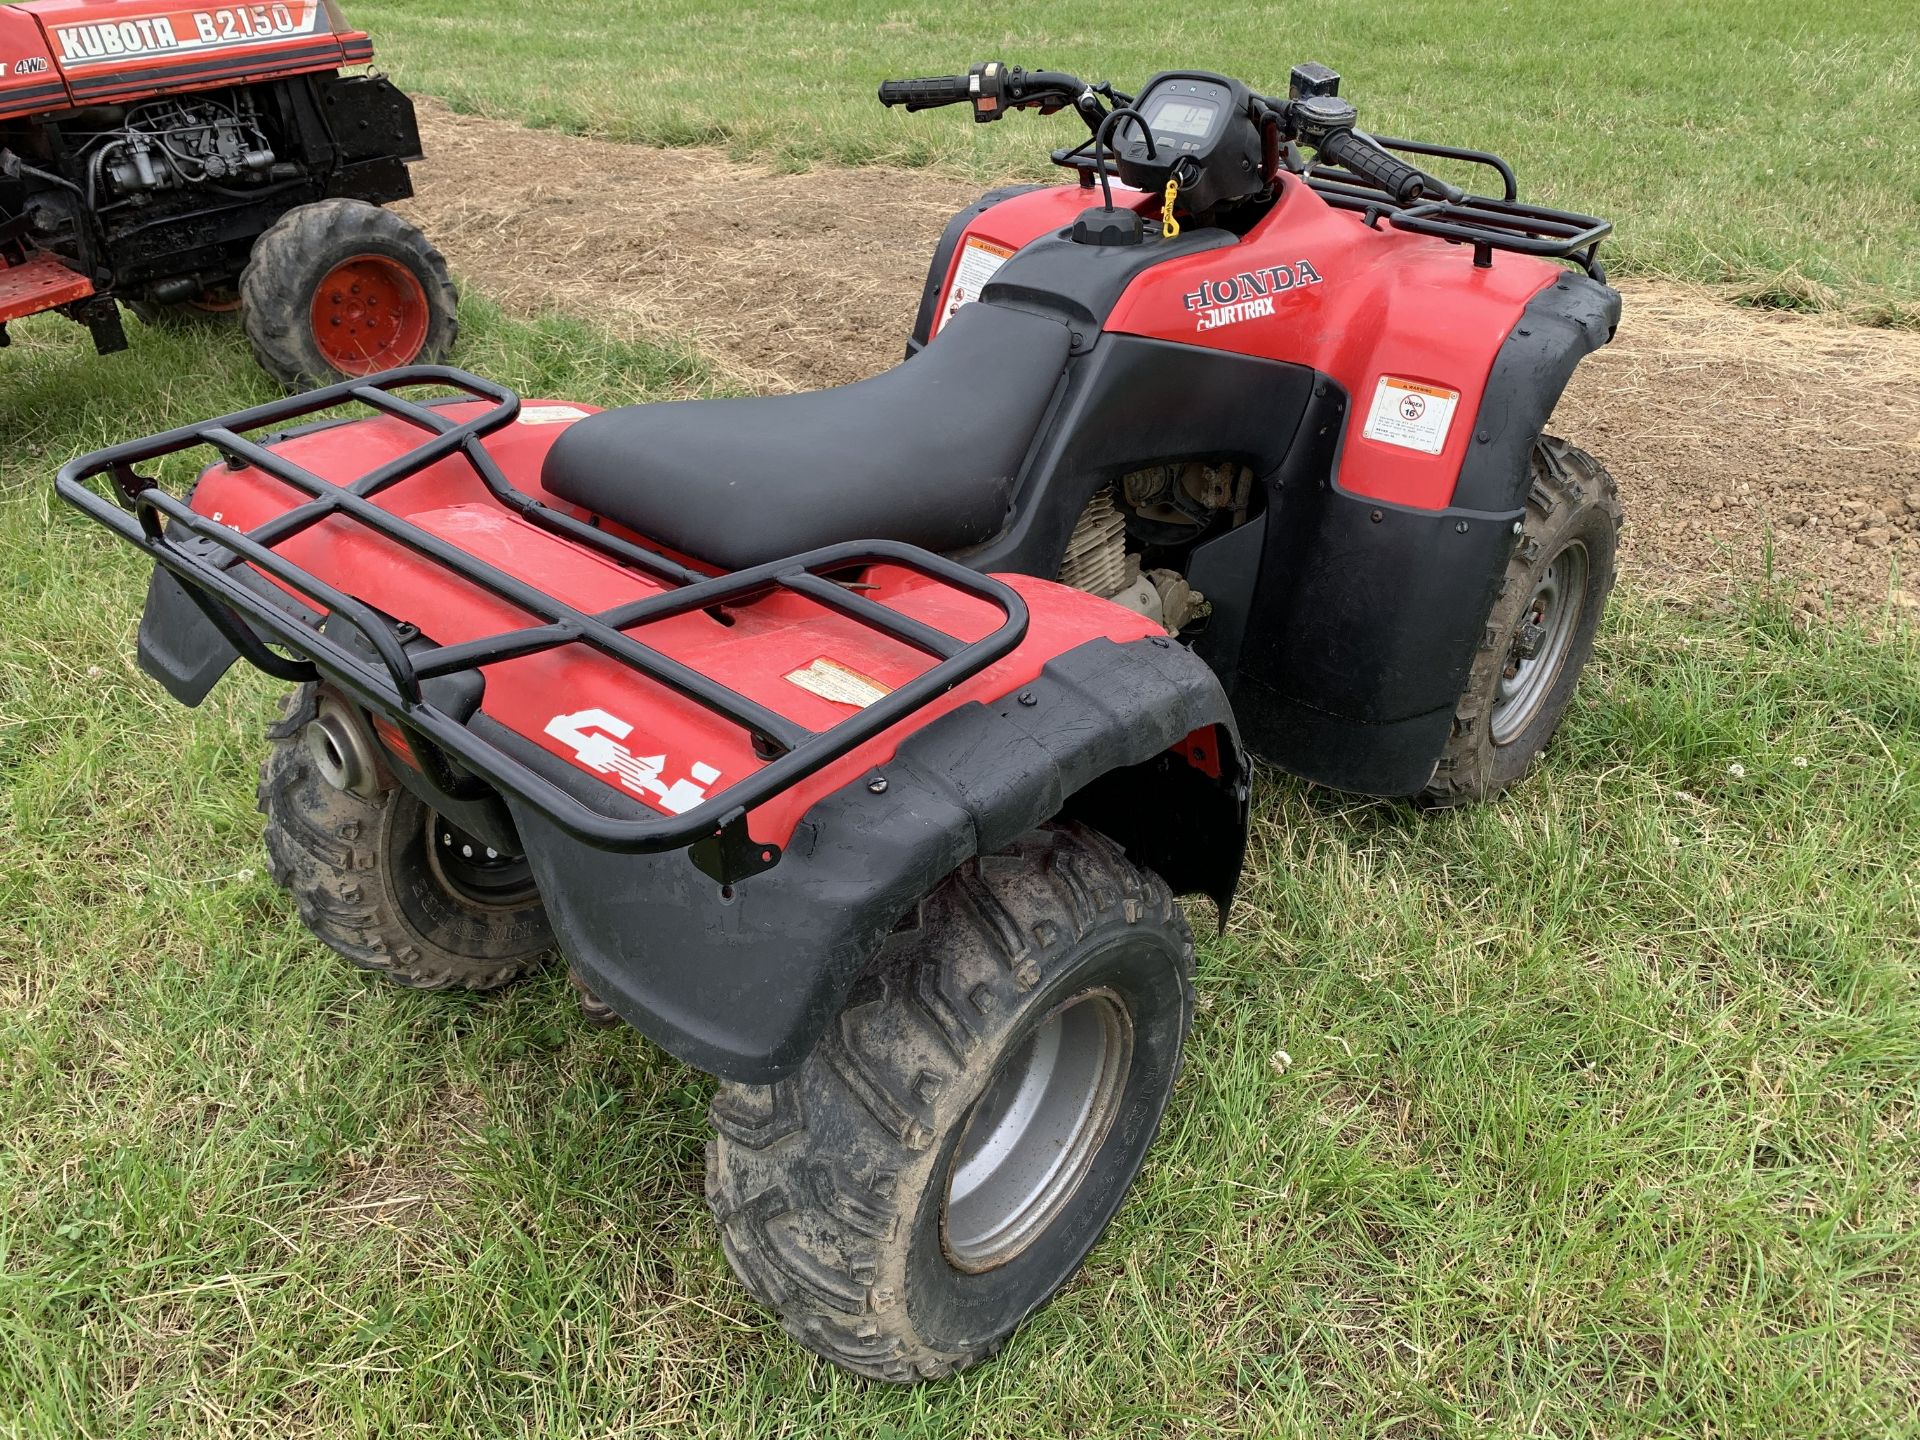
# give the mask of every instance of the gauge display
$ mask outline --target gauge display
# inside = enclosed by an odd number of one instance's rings
[[[1169,97],[1160,103],[1149,118],[1149,126],[1157,134],[1202,138],[1211,132],[1219,108],[1210,102]]]

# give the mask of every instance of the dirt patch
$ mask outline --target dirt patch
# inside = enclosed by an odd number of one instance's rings
[[[1626,306],[1620,336],[1582,366],[1555,416],[1555,428],[1605,458],[1620,482],[1630,518],[1623,563],[1638,580],[1695,597],[1718,597],[1764,572],[1771,537],[1774,573],[1795,585],[1803,603],[1871,613],[1888,603],[1891,583],[1904,609],[1913,610],[1920,564],[1920,336],[1833,324],[1806,317],[1737,308],[1676,287],[1625,283]]]
[[[462,276],[514,311],[564,308],[629,337],[671,337],[695,345],[731,383],[755,390],[792,390],[847,383],[895,363],[911,327],[931,248],[948,217],[979,194],[969,181],[881,167],[785,174],[735,163],[718,151],[649,149],[517,127],[422,106],[429,162],[415,172],[420,193],[411,208]],[[1630,282],[1620,337],[1583,366],[1555,419],[1555,429],[1599,454],[1619,478],[1630,516],[1622,567],[1637,587],[1714,601],[1764,572],[1771,533],[1774,573],[1794,583],[1805,603],[1871,612],[1888,603],[1890,576],[1912,606],[1920,562],[1920,337],[1728,306],[1696,291]]]
[[[508,308],[528,312],[555,307],[596,320],[622,337],[670,338],[695,345],[727,381],[752,390],[794,390],[841,384],[865,377],[901,358],[933,245],[951,213],[979,196],[979,186],[882,167],[785,174],[736,163],[716,150],[646,148],[524,128],[420,105],[428,162],[414,170],[418,195],[408,208],[445,252],[456,273]]]

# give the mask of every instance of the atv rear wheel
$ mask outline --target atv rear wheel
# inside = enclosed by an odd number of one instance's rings
[[[336,199],[296,207],[260,236],[239,285],[244,326],[259,364],[289,388],[328,383],[416,363],[436,363],[448,357],[457,336],[457,295],[444,260],[419,229],[391,212],[361,201]]]
[[[365,778],[366,763],[350,760],[318,721],[313,687],[307,685],[287,700],[282,721],[271,729],[272,748],[262,767],[258,794],[272,876],[294,899],[302,920],[315,936],[353,964],[409,988],[489,990],[504,985],[543,963],[555,948],[548,920],[524,858],[502,855],[455,828],[402,786],[340,788],[338,780]]]
[[[1421,801],[1441,808],[1489,799],[1520,779],[1545,748],[1560,724],[1591,649],[1615,579],[1615,558],[1622,513],[1615,481],[1593,456],[1555,437],[1541,436],[1534,444],[1525,519],[1457,710],[1449,744]]]
[[[1049,826],[953,875],[893,934],[826,1037],[793,1075],[769,1087],[722,1084],[713,1104],[706,1190],[728,1256],[740,1279],[802,1345],[856,1374],[902,1384],[946,1375],[992,1355],[1009,1332],[1071,1277],[1112,1218],[1140,1169],[1173,1086],[1192,1013],[1192,936],[1162,880],[1132,865],[1110,840],[1078,826]]]

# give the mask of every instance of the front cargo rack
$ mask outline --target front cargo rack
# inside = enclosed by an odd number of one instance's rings
[[[1026,635],[1027,607],[1011,587],[914,546],[879,539],[837,544],[729,574],[707,575],[543,503],[512,486],[481,442],[520,414],[514,391],[448,366],[415,366],[346,382],[94,452],[63,466],[55,486],[62,498],[142,551],[178,581],[203,615],[244,659],[277,678],[303,683],[323,677],[398,726],[432,781],[458,796],[478,779],[534,808],[567,834],[595,848],[632,854],[695,847],[696,859],[725,883],[776,863],[779,849],[746,836],[746,813],[860,746],[1006,655]],[[431,700],[423,682],[572,644],[587,645],[748,733],[767,764],[684,814],[626,820],[589,806]],[[931,668],[846,720],[821,731],[810,730],[625,633],[649,623],[722,605],[746,602],[786,590],[933,658]],[[578,610],[372,502],[380,492],[452,456],[464,461],[494,498],[532,525],[572,540],[671,588],[595,614]],[[432,645],[403,617],[389,617],[288,560],[272,547],[335,515],[353,520],[532,616],[536,624],[457,644]],[[250,437],[354,402],[425,431],[423,443],[343,485],[317,475]],[[246,533],[199,514],[135,468],[195,448],[210,448],[236,467],[251,466],[312,498]],[[876,563],[900,567],[994,606],[1002,620],[988,635],[968,642],[850,589],[829,577]],[[349,646],[250,572],[258,571],[322,608],[365,640],[369,655]],[[452,400],[418,403],[394,392],[428,386],[456,392]],[[458,421],[445,408],[472,401],[490,407]],[[113,482],[114,502],[87,483],[104,476]]]
[[[1518,201],[1516,176],[1508,163],[1492,153],[1425,142],[1369,136],[1381,148],[1420,157],[1434,157],[1481,166],[1493,171],[1500,178],[1503,194],[1498,198],[1469,194],[1459,201],[1421,200],[1402,204],[1369,178],[1339,165],[1316,161],[1305,172],[1306,183],[1330,205],[1362,213],[1368,225],[1377,227],[1381,220],[1399,230],[1433,236],[1472,247],[1475,266],[1490,266],[1494,249],[1578,263],[1594,279],[1605,282],[1605,270],[1598,258],[1598,245],[1614,228],[1609,220]]]
[[[1605,281],[1605,271],[1597,256],[1599,244],[1612,231],[1612,221],[1518,201],[1516,175],[1507,161],[1492,153],[1435,143],[1369,135],[1377,146],[1417,157],[1445,159],[1485,167],[1499,178],[1503,194],[1498,198],[1468,195],[1461,201],[1398,202],[1372,179],[1334,163],[1317,161],[1303,167],[1302,179],[1331,206],[1361,213],[1373,228],[1383,221],[1400,230],[1432,236],[1472,246],[1475,266],[1490,266],[1494,249],[1575,262],[1596,280]],[[1079,145],[1052,151],[1052,163],[1077,171],[1081,187],[1091,188],[1103,173],[1110,180],[1119,180],[1117,168],[1104,157],[1095,155],[1091,137]]]

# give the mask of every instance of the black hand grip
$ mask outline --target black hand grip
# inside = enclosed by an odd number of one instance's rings
[[[890,107],[904,105],[911,111],[965,102],[971,98],[970,76],[960,75],[882,81],[878,90],[878,98],[882,104]]]
[[[1416,200],[1429,189],[1439,190],[1431,177],[1360,137],[1352,129],[1339,129],[1325,135],[1316,146],[1319,155],[1373,181],[1384,189],[1397,202],[1405,204]]]

